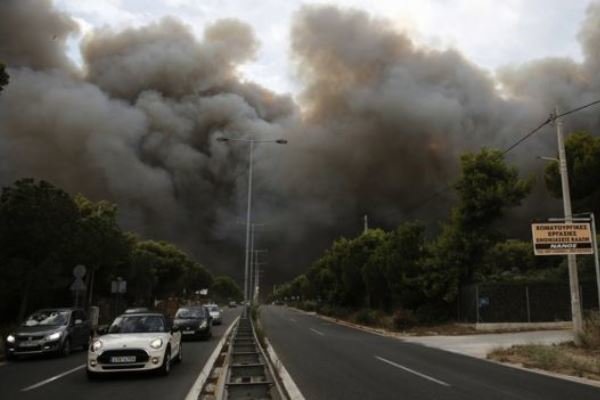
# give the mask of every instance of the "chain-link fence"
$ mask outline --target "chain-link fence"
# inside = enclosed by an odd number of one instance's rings
[[[493,283],[495,284],[477,284],[466,286],[461,289],[457,305],[458,320],[465,322],[475,322],[479,323],[492,322],[540,322],[571,321],[571,309],[570,290],[568,284],[551,283],[507,284]],[[580,291],[583,310],[598,310],[598,295],[595,281],[581,284]]]

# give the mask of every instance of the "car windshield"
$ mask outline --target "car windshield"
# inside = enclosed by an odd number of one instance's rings
[[[22,325],[30,327],[33,326],[59,326],[66,325],[69,320],[69,311],[43,310],[35,313],[28,317]]]
[[[130,316],[123,316],[117,317],[111,325],[108,332],[111,333],[137,333],[160,332],[166,332],[166,325],[163,317],[154,315],[132,315]]]
[[[204,311],[201,309],[179,309],[176,314],[175,317],[177,319],[197,319],[204,318],[205,316]]]
[[[214,305],[210,306],[208,308],[210,312],[218,312],[219,310],[218,306]]]

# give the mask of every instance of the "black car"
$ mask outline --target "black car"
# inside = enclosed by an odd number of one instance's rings
[[[83,310],[72,308],[41,309],[32,314],[13,332],[6,337],[5,344],[7,360],[23,355],[28,355],[52,353],[65,356],[69,355],[72,350],[76,348],[86,349],[89,343],[91,328],[89,319]]]
[[[202,338],[207,339],[212,336],[212,319],[208,310],[202,306],[195,306],[193,307],[183,307],[178,309],[175,315],[174,322],[174,326],[178,327],[182,334],[182,338]]]

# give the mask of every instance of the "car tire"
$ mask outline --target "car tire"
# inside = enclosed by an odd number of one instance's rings
[[[63,343],[59,351],[60,356],[65,357],[69,356],[71,352],[71,342],[69,338],[66,338]]]
[[[171,368],[171,362],[170,357],[171,359],[171,353],[170,348],[167,348],[162,364],[158,371],[161,376],[168,376],[170,372]]]
[[[9,352],[6,352],[5,357],[6,360],[9,361],[13,361],[17,360],[17,356]]]

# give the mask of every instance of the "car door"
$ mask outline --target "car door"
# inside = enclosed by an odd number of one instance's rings
[[[173,321],[165,317],[165,325],[169,334],[169,342],[170,344],[172,357],[176,355],[179,350],[180,346],[182,333],[179,328],[177,331],[173,331],[172,327],[174,326]]]
[[[71,317],[72,327],[72,346],[82,346],[87,343],[88,328],[86,322],[86,316],[84,312],[80,310],[74,310]]]

